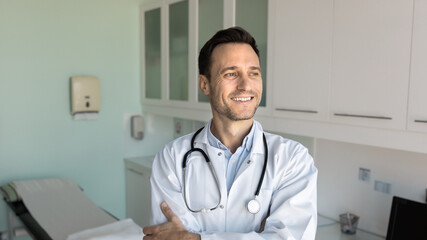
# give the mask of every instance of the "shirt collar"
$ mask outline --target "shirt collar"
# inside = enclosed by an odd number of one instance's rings
[[[214,136],[211,131],[210,128],[212,121],[212,119],[206,126],[208,144],[216,148],[223,149],[225,148],[228,149],[221,141]],[[241,146],[242,146],[248,151],[250,151],[252,147],[253,143],[254,136],[255,130],[255,120],[254,122],[249,133],[244,138]]]
[[[255,120],[254,120],[251,132],[253,131],[253,136],[251,140],[250,146],[248,145],[246,146],[252,147],[251,153],[255,153],[262,154],[264,153],[263,134],[263,130],[261,124]],[[210,127],[212,120],[212,118],[206,125],[204,128],[196,138],[195,140],[195,144],[199,143],[204,144],[210,146],[210,144],[208,140],[208,129],[210,133]]]

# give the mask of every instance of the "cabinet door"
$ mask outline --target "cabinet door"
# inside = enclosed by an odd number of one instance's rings
[[[346,1],[334,1],[334,30],[331,88],[331,107],[332,121],[351,124],[385,128],[404,129],[406,120],[407,98],[409,75],[413,1],[401,0],[350,0]]]
[[[243,28],[249,32],[256,40],[257,44],[260,54],[260,63],[262,71],[263,85],[263,91],[260,106],[266,106],[266,99],[267,65],[267,50],[268,8],[268,0],[236,0],[235,25]]]
[[[186,0],[169,5],[169,100],[188,100],[188,86],[189,82],[188,63],[188,48],[189,50],[188,41],[189,32],[188,23],[189,10],[188,4],[188,0]]]
[[[135,223],[142,227],[149,225],[151,210],[150,212],[151,207],[150,180],[151,173],[147,170],[148,171],[142,171],[132,168],[126,168],[126,217],[133,219]]]
[[[408,130],[420,131],[427,132],[427,30],[426,26],[427,20],[427,1],[423,0],[415,0],[414,15],[413,40],[412,45],[411,77],[410,82],[408,120]]]
[[[154,9],[143,12],[142,19],[144,26],[143,36],[144,40],[143,49],[144,56],[143,73],[144,74],[143,87],[144,87],[142,93],[145,98],[154,99],[161,99],[161,31],[161,9],[159,8]]]
[[[324,119],[327,117],[329,85],[331,48],[332,36],[332,14],[333,0],[302,0],[298,1],[286,0],[276,2],[275,12],[274,31],[275,37],[274,41],[273,72],[273,92],[275,113],[280,116],[301,118],[304,119]]]

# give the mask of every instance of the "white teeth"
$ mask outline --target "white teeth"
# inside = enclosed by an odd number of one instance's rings
[[[232,100],[237,101],[248,101],[252,98],[250,97],[246,97],[248,98],[232,98]]]

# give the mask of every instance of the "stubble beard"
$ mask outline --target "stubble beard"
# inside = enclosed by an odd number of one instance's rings
[[[234,113],[231,108],[227,103],[226,101],[222,101],[224,102],[224,106],[220,106],[217,101],[212,101],[212,98],[210,102],[214,110],[221,115],[225,116],[226,117],[230,120],[235,121],[239,121],[248,120],[252,119],[255,114],[257,109],[259,105],[259,103],[254,107],[253,111],[247,114],[245,114],[242,116],[238,116],[238,114]]]

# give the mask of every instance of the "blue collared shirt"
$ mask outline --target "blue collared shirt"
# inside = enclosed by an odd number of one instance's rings
[[[254,136],[254,126],[252,126],[250,131],[248,135],[243,139],[242,145],[238,148],[234,154],[219,140],[212,134],[210,130],[211,122],[207,125],[208,133],[207,137],[209,144],[213,147],[220,149],[224,151],[224,157],[226,161],[226,178],[227,188],[229,192],[239,169],[242,164],[245,160],[249,154],[251,150]]]

